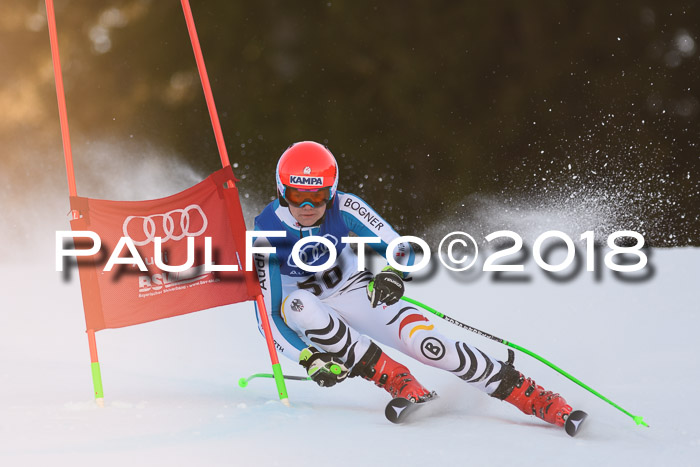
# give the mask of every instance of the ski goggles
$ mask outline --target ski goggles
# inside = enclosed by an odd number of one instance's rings
[[[285,191],[283,196],[289,205],[299,208],[308,204],[309,205],[314,208],[320,207],[326,204],[330,201],[330,188],[326,187],[312,191],[306,191],[287,186],[285,186]]]

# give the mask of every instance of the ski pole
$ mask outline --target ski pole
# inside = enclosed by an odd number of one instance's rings
[[[404,296],[400,299],[422,308],[455,325],[484,337],[520,351],[538,360],[603,400],[633,419],[636,424],[648,427],[650,426],[644,421],[642,416],[637,416],[632,414],[623,408],[584,383],[539,355],[531,351],[516,344],[495,336],[458,321],[448,316],[429,306],[410,298]]]
[[[275,374],[265,373],[259,373],[251,375],[247,378],[243,377],[238,380],[239,387],[244,388],[248,385],[249,381],[256,378],[275,378]],[[309,377],[296,376],[288,375],[282,375],[284,379],[288,380],[305,381],[309,381],[312,379]]]

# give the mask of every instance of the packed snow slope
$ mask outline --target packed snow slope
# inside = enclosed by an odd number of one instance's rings
[[[239,377],[271,369],[265,345],[256,329],[252,303],[238,304],[124,329],[100,331],[97,336],[107,406],[99,409],[93,402],[88,352],[77,273],[67,280],[54,267],[50,249],[33,263],[4,264],[0,269],[4,299],[0,325],[0,465],[111,466],[169,465],[351,466],[502,465],[534,466],[565,465],[696,465],[700,450],[700,429],[694,419],[694,397],[700,384],[696,335],[700,326],[697,286],[700,275],[700,249],[653,250],[643,281],[625,282],[604,268],[599,276],[582,270],[560,283],[543,274],[531,259],[525,264],[526,281],[494,281],[492,273],[449,273],[440,265],[407,285],[407,295],[430,305],[452,317],[539,353],[636,415],[642,415],[651,428],[639,427],[627,416],[532,358],[518,353],[515,366],[547,388],[560,392],[573,406],[590,412],[586,427],[577,438],[476,391],[454,376],[425,366],[393,352],[427,386],[441,394],[428,416],[404,426],[391,425],[382,414],[389,395],[365,381],[355,378],[333,388],[320,388],[309,382],[288,382],[291,409],[278,402],[273,381],[259,378],[243,390],[236,385]],[[506,347],[436,319],[434,323],[448,335],[470,341],[483,350],[505,359]],[[285,374],[303,374],[296,363],[282,361]]]

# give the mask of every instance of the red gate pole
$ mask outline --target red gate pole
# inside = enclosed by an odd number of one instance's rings
[[[59,53],[54,9],[53,0],[46,0],[47,18],[50,40],[58,105],[64,155],[70,196],[77,196],[69,131],[64,90]],[[74,218],[77,218],[77,211],[73,211]]]
[[[59,53],[55,15],[53,0],[45,0],[48,26],[54,72],[56,91],[58,103],[60,124],[69,191],[71,197],[77,196],[77,192],[74,171],[65,97]],[[90,353],[93,384],[96,403],[100,406],[104,406],[104,397],[94,329],[88,329],[87,333]],[[78,219],[80,213],[76,210],[71,210],[72,219]]]
[[[192,13],[188,0],[181,0],[183,11],[194,53],[214,132],[223,168],[231,164],[230,163],[226,149],[223,135],[211,88]],[[289,405],[286,387],[274,342],[265,304],[256,277],[255,282],[258,286],[258,293],[256,300],[266,341],[278,392],[280,399],[285,405]],[[229,181],[228,186],[233,188],[233,181]],[[246,271],[245,274],[253,274],[253,271]]]
[[[190,6],[189,0],[181,0],[183,10],[199,73],[214,133],[223,168],[231,164],[230,163],[225,144],[224,139],[209,80],[195,25],[194,20]]]

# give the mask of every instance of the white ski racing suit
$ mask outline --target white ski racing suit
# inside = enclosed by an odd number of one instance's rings
[[[267,231],[286,230],[286,238],[258,237],[254,246],[272,246],[277,249],[275,254],[255,254],[254,258],[277,350],[297,363],[301,349],[312,346],[337,356],[350,370],[369,347],[371,339],[397,350],[423,363],[449,371],[490,395],[498,386],[503,376],[504,364],[472,346],[449,338],[434,330],[434,326],[419,308],[402,300],[390,306],[382,305],[371,308],[366,289],[373,276],[369,271],[358,271],[358,257],[350,246],[340,240],[351,233],[364,237],[380,237],[381,243],[368,244],[386,258],[388,244],[400,235],[365,202],[353,194],[337,192],[336,198],[327,210],[319,226],[303,227],[296,221],[287,207],[281,206],[278,200],[271,202],[255,220],[255,229]],[[311,273],[298,268],[291,258],[292,247],[300,237],[323,236],[336,246],[337,258],[332,266],[320,272]],[[300,249],[300,258],[310,266],[324,264],[329,256],[328,248],[319,242],[311,242]],[[393,253],[397,263],[410,266],[414,260],[414,252],[409,243],[400,243]],[[259,314],[258,324],[262,333]]]

